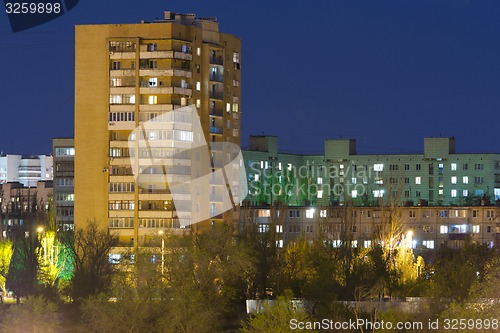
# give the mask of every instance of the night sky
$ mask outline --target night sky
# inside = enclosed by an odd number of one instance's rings
[[[418,153],[423,151],[423,137],[456,136],[458,152],[500,152],[499,138],[500,128],[500,0],[374,0],[236,1],[81,0],[77,7],[58,19],[23,32],[12,33],[4,10],[0,15],[1,105],[0,152],[12,154],[45,154],[51,152],[51,138],[73,136],[74,24],[131,23],[163,17],[163,10],[185,13],[196,13],[198,17],[218,17],[221,31],[236,35],[242,39],[242,146],[248,145],[249,134],[269,134],[279,136],[280,150],[307,153],[322,152],[324,138],[357,138],[358,153]]]

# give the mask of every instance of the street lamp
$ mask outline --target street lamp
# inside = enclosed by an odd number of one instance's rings
[[[164,231],[159,229],[158,234],[161,235],[161,271],[162,277],[163,279],[164,269],[164,235]]]
[[[413,238],[412,240],[413,235],[413,231],[411,230],[409,230],[406,235],[406,241],[408,244],[408,248],[413,248]]]
[[[47,262],[47,240],[46,236],[43,237],[44,241],[44,263],[46,266]],[[44,228],[41,226],[37,228],[37,232],[40,234],[42,234],[44,232]]]

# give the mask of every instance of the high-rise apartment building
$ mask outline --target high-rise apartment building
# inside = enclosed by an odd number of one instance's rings
[[[122,246],[146,246],[149,239],[157,235],[160,229],[189,227],[189,216],[178,217],[169,188],[156,188],[154,179],[162,176],[165,171],[194,177],[203,175],[193,174],[192,164],[172,159],[173,163],[165,168],[148,165],[143,151],[138,147],[130,148],[128,140],[133,139],[134,129],[167,113],[185,106],[195,106],[200,120],[205,142],[227,142],[240,145],[240,56],[241,44],[239,39],[231,35],[219,32],[217,18],[196,18],[194,14],[178,14],[166,12],[163,20],[132,24],[82,25],[75,28],[75,149],[78,153],[75,158],[75,227],[78,228],[93,220],[116,233]],[[164,131],[147,131],[143,133],[151,143],[160,142],[146,152],[147,157],[172,158],[171,140],[189,140],[188,135],[175,126]],[[214,182],[199,191],[206,191],[210,200],[199,205],[210,205],[214,211],[223,192],[227,190],[225,185]],[[228,156],[224,150],[213,148],[208,153],[214,169],[222,167]],[[232,212],[218,215],[196,226],[234,218]],[[141,172],[141,185],[133,174],[133,170]]]

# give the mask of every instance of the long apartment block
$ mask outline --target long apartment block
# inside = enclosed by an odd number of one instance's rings
[[[500,201],[500,153],[456,153],[455,138],[425,138],[423,153],[417,154],[357,154],[355,139],[325,139],[324,154],[312,155],[283,153],[278,150],[278,138],[274,136],[251,136],[250,146],[244,153],[249,186],[247,202],[254,205],[269,204],[279,204],[289,206],[336,206],[348,201],[357,206],[370,206],[379,205],[390,200],[412,206],[463,206],[490,205]]]
[[[391,225],[397,225],[398,231],[395,235],[398,242],[405,239],[414,250],[435,250],[442,246],[453,248],[463,248],[467,242],[486,245],[491,248],[500,246],[500,206],[453,207],[447,206],[399,207],[395,210],[387,207],[340,207],[293,207],[271,206],[263,207],[248,206],[241,209],[241,226],[256,227],[259,233],[274,233],[277,247],[282,247],[289,242],[293,242],[299,239],[328,241],[332,247],[338,247],[348,239],[354,247],[369,248],[376,243],[384,241],[384,234]]]

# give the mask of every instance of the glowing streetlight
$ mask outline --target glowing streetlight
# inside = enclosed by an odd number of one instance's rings
[[[408,230],[407,235],[406,233],[406,237],[407,243],[409,248],[413,248],[413,244],[411,243],[413,243],[412,239],[413,235],[413,231],[412,230]]]
[[[163,279],[164,269],[164,239],[163,234],[164,236],[164,231],[159,229],[158,234],[161,235],[161,271],[162,277]]]
[[[45,235],[43,236],[44,242],[44,263],[46,266],[47,262],[47,239]],[[41,226],[37,228],[37,232],[41,234],[44,232],[44,228]]]

